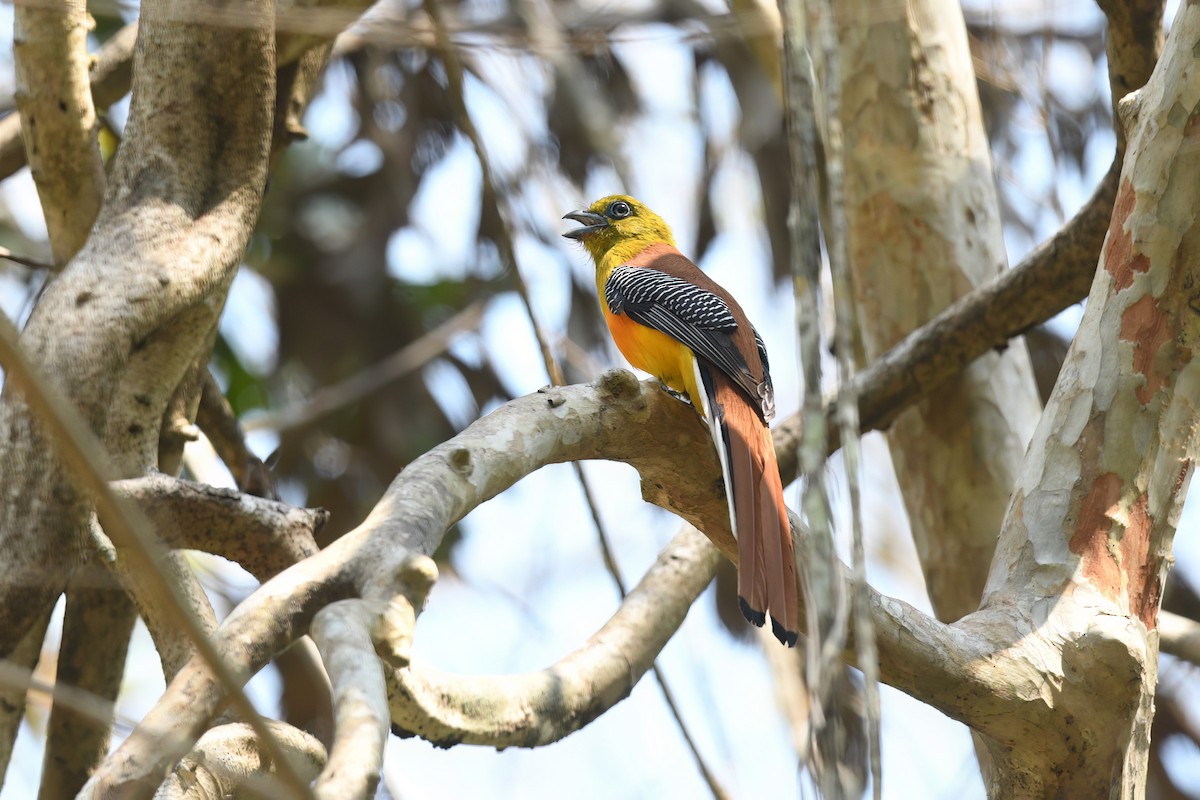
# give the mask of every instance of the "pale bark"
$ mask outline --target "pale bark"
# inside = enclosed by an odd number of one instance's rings
[[[1174,529],[1196,457],[1200,366],[1191,356],[1200,341],[1195,314],[1200,304],[1200,194],[1194,181],[1179,179],[1200,169],[1200,154],[1192,143],[1200,114],[1200,83],[1195,80],[1195,49],[1200,41],[1200,8],[1184,5],[1176,18],[1164,54],[1147,86],[1123,106],[1129,145],[1114,213],[1085,315],[1023,465],[1002,531],[981,610],[963,623],[994,643],[1007,693],[1024,707],[1018,714],[972,722],[984,734],[991,758],[984,776],[994,796],[1139,796],[1144,784],[1158,645],[1155,627]]]
[[[86,44],[88,31],[93,25],[83,0],[64,0],[54,3],[17,3],[14,12],[14,56],[17,86],[15,97],[20,116],[24,143],[46,221],[54,262],[61,266],[81,249],[97,216],[104,188],[104,171],[97,139],[98,125],[88,76],[89,60]]]
[[[243,723],[232,723],[216,727],[206,733],[154,795],[155,800],[224,800],[228,797],[244,797],[248,788],[257,793],[249,796],[277,797],[285,790],[276,777],[277,767],[250,726]],[[324,747],[312,736],[287,724],[270,722],[272,734],[288,754],[293,767],[307,782],[316,777],[326,761]]]
[[[112,487],[117,495],[138,502],[153,523],[164,543],[175,548],[199,550],[234,561],[263,582],[291,565],[318,552],[314,537],[328,519],[328,513],[320,509],[295,508],[280,502],[163,475],[150,475],[145,477],[115,482]]]
[[[105,568],[77,572],[68,590],[62,636],[55,671],[55,696],[47,732],[39,797],[48,800],[74,796],[83,785],[94,766],[109,750],[116,700],[124,672],[129,640],[136,616],[132,603]],[[99,718],[61,701],[62,693],[80,691],[109,702],[107,715]],[[93,575],[101,580],[89,580]]]
[[[845,128],[848,234],[863,349],[869,364],[963,295],[1001,273],[1006,263],[992,170],[961,9],[957,0],[924,0],[881,8],[874,2],[839,3],[841,72],[844,76],[841,120]],[[944,621],[960,618],[977,607],[1001,520],[1022,455],[1040,411],[1029,359],[1022,341],[1002,353],[984,354],[934,396],[898,417],[888,432],[888,442],[933,608]]]
[[[433,552],[448,528],[466,512],[546,463],[601,457],[625,460],[640,469],[645,496],[704,526],[709,538],[733,551],[723,496],[713,479],[719,469],[707,434],[691,409],[666,396],[655,384],[637,384],[627,372],[606,374],[596,385],[557,388],[513,401],[411,464],[395,481],[363,524],[321,552],[267,582],[225,620],[214,639],[223,661],[242,682],[307,630],[313,615],[330,603],[350,596],[383,599],[404,595],[417,609],[429,578],[416,579],[411,566],[414,555]],[[467,705],[477,713],[471,724],[481,740],[493,743],[539,742],[582,725],[625,695],[678,625],[692,599],[712,577],[716,553],[697,536],[672,545],[642,589],[631,594],[612,624],[563,665],[574,686],[595,688],[606,674],[613,687],[597,695],[569,691],[555,674],[511,678],[536,700],[543,714],[505,715],[503,699],[488,689],[502,679],[462,679],[450,682],[457,695],[491,700]],[[92,777],[90,792],[146,785],[189,749],[225,700],[217,679],[205,664],[195,659],[173,681],[159,704]],[[881,649],[887,664],[883,674],[914,690],[919,686],[949,687],[945,652],[959,653],[954,632],[899,602],[874,598],[871,609],[877,625],[890,632]],[[373,634],[389,662],[406,656],[379,628]],[[963,701],[978,695],[962,688],[939,699],[964,715]],[[448,709],[437,725],[456,725]],[[951,664],[954,674],[962,674],[963,664]]]
[[[312,637],[320,652],[332,685],[335,714],[335,739],[327,764],[314,788],[315,795],[322,800],[366,800],[373,797],[379,781],[390,724],[387,690],[382,667],[375,655],[372,628],[385,612],[384,602],[352,599],[329,604],[313,618]],[[413,617],[410,609],[409,637]]]

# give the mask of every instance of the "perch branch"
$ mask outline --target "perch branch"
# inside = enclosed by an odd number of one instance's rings
[[[665,395],[654,383],[638,384],[628,372],[612,371],[591,385],[554,388],[512,401],[410,464],[396,479],[363,524],[320,552],[268,581],[229,615],[214,638],[223,663],[243,682],[307,629],[314,614],[330,602],[348,597],[385,598],[394,596],[397,577],[414,554],[429,554],[439,546],[447,529],[467,512],[544,464],[593,458],[627,461],[641,472],[645,496],[702,526],[726,553],[734,551],[723,495],[713,479],[719,469],[708,434],[690,409]],[[894,600],[872,595],[872,616],[880,633],[881,677],[961,719],[981,703],[1000,704],[972,662],[980,654],[963,644],[964,635]],[[184,753],[224,703],[225,693],[207,665],[195,659],[172,682],[160,702],[99,770],[96,779],[114,787],[159,775]],[[655,654],[614,654],[607,631],[570,659],[572,674],[527,677],[529,691],[561,679],[580,679],[583,667],[611,669],[615,658],[623,674],[644,672]],[[700,589],[709,581],[717,555],[696,537],[695,550],[673,548],[664,555],[659,570]],[[626,677],[612,684],[595,714],[617,701],[632,682]],[[670,605],[665,598],[660,605],[642,605],[643,623],[652,626]],[[511,736],[533,741],[552,732],[528,730]],[[643,594],[662,591],[651,581]],[[669,630],[656,633],[664,642]]]

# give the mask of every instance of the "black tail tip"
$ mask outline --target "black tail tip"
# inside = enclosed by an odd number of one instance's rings
[[[745,618],[752,624],[758,627],[762,627],[765,624],[766,616],[764,612],[753,609],[745,599],[739,595],[738,600],[740,609]]]
[[[781,643],[790,648],[795,647],[798,641],[798,633],[794,631],[789,631],[772,615],[771,619],[772,627],[772,633]]]

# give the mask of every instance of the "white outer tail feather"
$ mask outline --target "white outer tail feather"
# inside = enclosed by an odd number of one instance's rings
[[[713,398],[708,397],[698,360],[692,356],[692,366],[699,395],[693,402],[699,401],[699,407],[709,426],[721,467],[726,496],[732,535],[736,541],[738,535],[736,513],[732,492],[732,482],[729,461],[724,441],[723,426],[714,411]]]

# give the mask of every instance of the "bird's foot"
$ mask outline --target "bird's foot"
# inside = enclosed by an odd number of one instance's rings
[[[673,389],[664,383],[660,383],[662,390],[675,399],[681,402],[691,405],[690,399],[686,392],[679,392]]]

